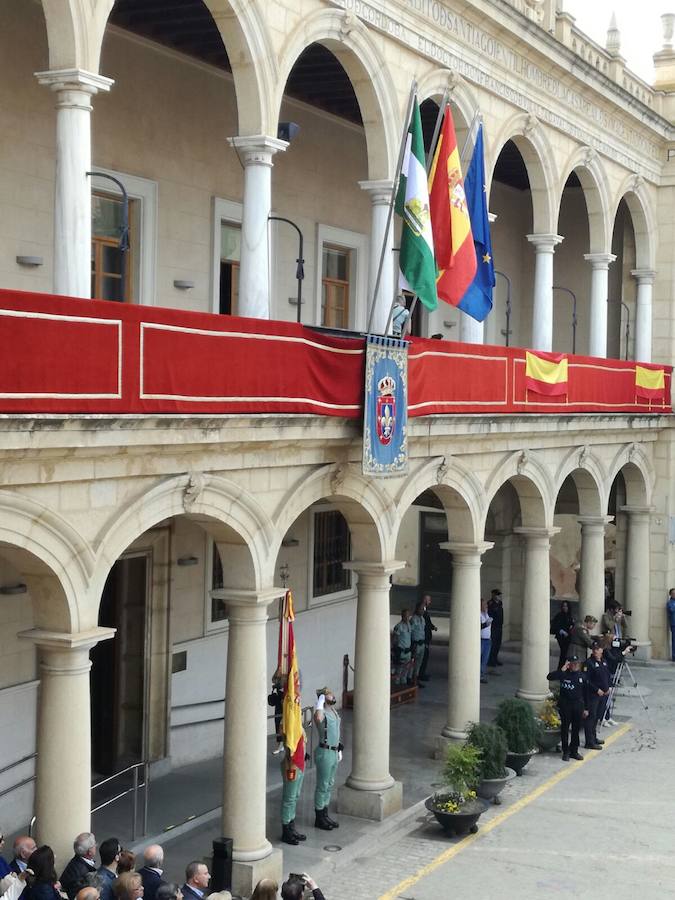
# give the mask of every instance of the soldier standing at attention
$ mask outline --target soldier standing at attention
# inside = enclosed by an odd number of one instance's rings
[[[284,758],[281,763],[282,783],[283,781],[281,810],[282,830],[281,840],[287,844],[294,845],[306,840],[306,835],[298,832],[295,826],[295,821],[297,804],[302,788],[304,777],[304,770],[292,757],[290,750],[286,746]],[[297,751],[304,761],[306,742],[306,736],[304,730],[300,739],[300,745]]]
[[[415,611],[410,620],[412,657],[412,662],[411,683],[421,688],[426,686],[420,682],[420,671],[423,663],[425,651],[425,641],[426,625],[424,616],[425,608],[423,601],[420,601],[415,608]]]
[[[335,709],[336,700],[333,692],[327,686],[317,690],[317,700],[314,713],[314,722],[318,736],[318,743],[314,755],[316,770],[315,809],[315,827],[324,830],[331,830],[339,827],[339,823],[327,816],[338,763],[342,757],[343,746],[340,740],[340,717]]]

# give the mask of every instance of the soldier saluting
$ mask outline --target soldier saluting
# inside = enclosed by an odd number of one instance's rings
[[[317,700],[313,717],[318,736],[318,744],[314,753],[316,772],[315,805],[315,827],[324,830],[331,830],[339,827],[339,823],[327,816],[338,763],[342,757],[343,746],[340,740],[340,717],[335,708],[336,700],[334,693],[327,686],[317,690]]]

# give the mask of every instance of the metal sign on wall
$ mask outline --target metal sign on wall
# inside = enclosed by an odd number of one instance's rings
[[[363,451],[363,474],[382,477],[406,474],[408,465],[407,440],[407,415],[408,393],[407,368],[407,342],[393,338],[368,335],[366,345]]]

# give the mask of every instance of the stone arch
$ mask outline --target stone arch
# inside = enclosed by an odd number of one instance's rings
[[[587,446],[580,449],[575,448],[568,453],[561,463],[555,475],[554,491],[556,499],[567,477],[572,477],[576,487],[579,501],[579,514],[587,516],[601,516],[606,512],[609,492],[607,480],[607,474],[600,460]]]
[[[0,493],[0,552],[26,578],[35,606],[36,626],[54,631],[77,632],[87,626],[83,621],[82,601],[87,595],[95,561],[92,548],[73,526],[56,513],[31,498],[3,489]]]
[[[534,234],[553,234],[558,223],[554,218],[555,201],[554,196],[554,187],[556,180],[551,163],[554,158],[553,151],[539,122],[531,116],[521,113],[508,120],[503,126],[487,149],[486,172],[489,193],[495,166],[501,150],[509,140],[515,144],[521,155],[528,174],[532,204]],[[489,126],[489,119],[486,125],[486,133],[495,133]]]
[[[518,451],[508,456],[490,475],[486,484],[486,512],[482,523],[483,531],[490,505],[501,486],[508,481],[514,489],[519,499],[522,523],[523,527],[550,527],[553,519],[554,501],[553,483],[548,470],[534,453],[527,451]]]
[[[290,488],[278,506],[274,516],[275,534],[269,557],[273,566],[285,534],[296,519],[316,502],[327,499],[337,507],[345,518],[350,528],[355,555],[359,561],[378,562],[394,558],[396,528],[394,512],[391,503],[372,482],[359,475],[344,464],[325,466],[313,472],[309,477],[301,476]]]
[[[610,204],[608,178],[599,156],[587,147],[578,147],[563,168],[563,176],[558,185],[558,193],[555,208],[559,217],[565,185],[569,176],[574,172],[579,179],[585,199],[588,216],[590,246],[588,253],[607,253],[611,252],[612,224],[609,213]]]
[[[273,541],[274,530],[271,522],[256,500],[238,485],[219,476],[187,473],[161,482],[138,498],[100,532],[97,539],[96,569],[92,582],[92,596],[99,598],[110,569],[120,555],[139,536],[163,520],[178,516],[187,516],[200,525],[213,536],[216,541],[242,545],[247,548],[248,554],[241,554],[247,568],[232,587],[260,590],[271,585],[271,581],[266,580],[269,569],[268,559]]]
[[[397,518],[396,529],[397,535],[404,515],[416,498],[426,490],[433,490],[443,504],[448,520],[448,530],[449,540],[467,543],[476,543],[482,540],[480,525],[484,518],[486,506],[483,490],[478,479],[457,460],[452,458],[436,458],[427,461],[405,481],[395,500]]]
[[[654,210],[645,183],[639,176],[632,175],[626,178],[616,196],[612,211],[611,222],[611,228],[613,226],[621,200],[625,201],[630,213],[635,236],[636,252],[636,269],[653,269],[655,265],[655,243],[652,236],[658,234]]]
[[[636,444],[631,444],[621,448],[614,458],[609,469],[608,485],[610,489],[619,473],[623,476],[626,488],[626,506],[644,507],[651,505],[652,496],[656,475],[653,465],[651,461],[640,445]]]
[[[213,17],[227,50],[233,75],[239,121],[239,135],[267,133],[266,126],[270,120],[269,101],[273,94],[271,87],[275,78],[274,55],[266,24],[258,0],[203,0]],[[42,0],[47,29],[51,69],[79,68],[95,73],[99,72],[102,44],[107,23],[115,0]]]
[[[449,69],[434,69],[422,78],[418,84],[418,97],[420,105],[426,99],[441,100],[447,87],[449,90],[449,101],[458,108],[468,128],[471,124],[475,113],[479,106],[476,96],[466,80]]]
[[[276,88],[272,109],[273,118],[268,126],[276,133],[276,126],[286,85],[292,68],[303,51],[313,43],[321,43],[337,58],[352,83],[359,105],[366,138],[368,165],[368,179],[373,180],[390,179],[393,175],[400,136],[400,116],[392,78],[378,49],[367,28],[351,14],[337,9],[325,9],[316,11],[303,19],[286,41],[280,55]]]

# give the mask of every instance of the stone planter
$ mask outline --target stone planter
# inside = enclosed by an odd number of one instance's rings
[[[560,727],[553,729],[549,728],[541,729],[537,738],[538,748],[545,752],[549,752],[555,750],[560,743]]]
[[[478,784],[476,791],[479,797],[487,801],[491,801],[496,805],[501,805],[501,800],[499,796],[504,788],[512,779],[516,777],[516,772],[510,768],[506,768],[507,775],[502,778],[494,779],[485,779]]]
[[[521,776],[524,768],[529,762],[535,752],[534,750],[527,753],[516,753],[508,752],[506,760],[506,766],[514,770],[517,776]]]
[[[478,799],[467,801],[458,812],[446,812],[436,808],[437,797],[429,797],[425,802],[426,808],[433,813],[435,817],[446,833],[460,835],[469,833],[473,834],[478,831],[477,820],[488,809],[488,805],[483,799]]]

